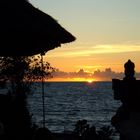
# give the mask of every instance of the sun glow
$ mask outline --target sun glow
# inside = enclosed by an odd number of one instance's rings
[[[95,81],[99,81],[97,79],[93,78],[79,78],[75,77],[77,78],[56,78],[48,79],[47,81],[57,82],[55,81],[59,82],[57,81],[62,82],[82,82],[93,83]]]
[[[86,82],[91,83],[93,82],[93,80],[89,80]]]

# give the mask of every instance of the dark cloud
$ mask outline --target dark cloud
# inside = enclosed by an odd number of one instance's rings
[[[107,68],[103,71],[99,71],[101,70],[94,71],[93,77],[98,78],[96,79],[100,79],[104,81],[110,81],[114,78],[117,78],[122,79],[124,76],[123,72],[119,72],[121,73],[117,72],[119,73],[112,71],[111,68]]]
[[[91,78],[103,81],[110,81],[114,78],[123,79],[124,75],[124,73],[122,72],[116,72],[111,70],[111,68],[107,68],[103,71],[97,70],[91,73],[89,72],[84,71],[84,69],[81,69],[77,72],[66,72],[57,70],[57,71],[52,74],[54,79],[57,78],[63,78],[67,79],[74,78],[83,78],[87,79],[85,78],[93,79]],[[137,73],[136,71],[135,76],[136,78],[140,79],[139,76],[140,78],[140,73]]]

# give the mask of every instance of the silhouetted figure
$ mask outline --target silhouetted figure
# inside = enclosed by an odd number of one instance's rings
[[[139,129],[140,123],[140,118],[139,118],[135,116],[140,116],[140,94],[139,90],[140,80],[136,80],[136,79],[134,76],[135,72],[134,67],[135,69],[135,64],[130,60],[128,60],[124,65],[125,71],[124,69],[125,77],[124,76],[123,80],[115,79],[112,80],[112,87],[114,91],[114,98],[115,100],[119,100],[123,103],[122,104],[118,109],[115,115],[112,117],[111,122],[120,133],[120,139],[123,140],[139,140],[140,138],[140,127]],[[135,133],[135,129],[137,129],[136,131]]]

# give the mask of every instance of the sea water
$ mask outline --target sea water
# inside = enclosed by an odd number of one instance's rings
[[[45,99],[44,97],[45,105],[45,123],[46,127],[50,129],[52,132],[56,132],[73,131],[75,127],[76,121],[86,119],[88,124],[91,126],[93,125],[97,128],[100,128],[104,126],[111,126],[111,118],[115,113],[117,109],[120,105],[119,101],[114,100],[112,87],[112,83],[110,82],[94,82],[90,83],[84,82],[53,82],[49,83],[45,83],[44,93]],[[42,99],[42,88],[41,83],[37,83],[37,85],[33,93],[28,96],[28,101],[29,109],[33,116],[32,118],[34,123],[41,127],[42,127],[43,118]]]

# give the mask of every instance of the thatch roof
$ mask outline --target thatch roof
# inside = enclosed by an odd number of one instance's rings
[[[1,0],[0,3],[0,52],[0,56],[23,56],[39,54],[39,53],[46,52],[59,46],[64,43],[68,43],[74,41],[75,37],[61,26],[57,21],[47,14],[36,8],[28,2],[25,0]]]

